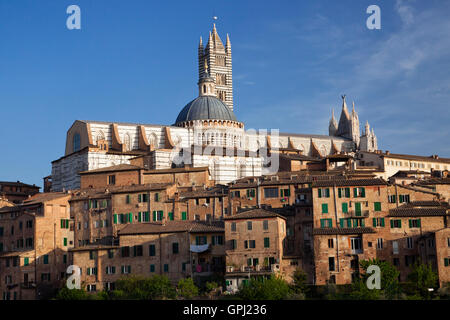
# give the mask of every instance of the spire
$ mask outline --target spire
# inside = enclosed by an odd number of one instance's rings
[[[227,50],[231,49],[231,44],[229,36],[229,35],[227,32],[226,39],[226,48]]]
[[[338,124],[335,118],[334,113],[334,107],[332,110],[332,116],[329,123],[329,134],[330,136],[334,136],[336,133],[338,129]]]
[[[366,120],[365,129],[365,135],[369,135],[370,133],[370,126],[368,122],[368,120]]]
[[[203,50],[203,45],[202,38],[200,35],[199,48],[202,48]]]

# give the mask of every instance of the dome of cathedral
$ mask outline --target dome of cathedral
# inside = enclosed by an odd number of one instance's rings
[[[197,120],[222,120],[237,121],[237,120],[232,110],[221,100],[213,96],[204,95],[197,98],[188,103],[181,111],[178,116],[176,120],[176,124],[183,122]]]

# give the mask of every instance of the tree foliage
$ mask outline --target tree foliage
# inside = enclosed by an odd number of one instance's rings
[[[425,264],[417,261],[414,265],[413,270],[408,276],[408,280],[409,280],[412,288],[415,295],[418,295],[426,299],[431,299],[433,291],[429,291],[430,288],[436,289],[438,285],[438,276],[432,269],[431,264]]]
[[[166,276],[154,275],[154,276],[147,278],[139,276],[128,277],[117,280],[115,285],[117,289],[110,293],[110,298],[120,300],[144,300],[167,299],[172,299],[176,297],[175,288],[171,285],[170,281]]]
[[[248,284],[242,285],[237,295],[242,299],[247,300],[278,300],[285,299],[289,296],[290,290],[289,286],[286,281],[279,277],[273,275],[269,278],[255,278],[250,280]]]
[[[193,280],[191,279],[193,278],[187,278],[185,279],[180,279],[177,286],[178,291],[178,295],[187,299],[191,299],[192,297],[197,296],[199,291],[197,286],[195,285]]]
[[[56,298],[58,300],[89,300],[92,298],[85,290],[81,289],[69,289],[66,287],[64,287],[57,293]]]
[[[307,283],[307,274],[300,268],[296,268],[296,269],[293,274],[293,282],[292,287],[293,291],[297,294],[304,294],[308,293],[309,289]]]

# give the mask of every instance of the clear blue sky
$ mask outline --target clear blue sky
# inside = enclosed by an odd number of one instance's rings
[[[64,154],[66,132],[76,119],[164,124],[172,124],[181,108],[197,95],[197,49],[199,37],[206,38],[212,24],[212,15],[218,16],[217,27],[222,40],[230,33],[233,53],[233,73],[236,116],[249,128],[278,128],[284,132],[326,134],[332,107],[339,117],[341,105],[340,95],[346,93],[350,104],[354,99],[363,128],[366,118],[375,129],[381,149],[399,153],[450,156],[450,101],[450,2],[438,0],[419,1],[341,0],[279,1],[243,0],[239,1],[59,0],[0,0],[0,180],[17,180],[42,185],[41,178],[51,173],[51,162]],[[66,29],[66,9],[71,3],[81,7],[82,30]],[[381,30],[367,30],[366,25],[366,7],[375,3],[381,7]]]

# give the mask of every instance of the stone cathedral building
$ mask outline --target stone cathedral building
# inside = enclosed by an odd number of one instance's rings
[[[173,125],[143,124],[76,120],[67,132],[65,152],[64,156],[52,162],[52,192],[80,188],[80,177],[79,172],[123,164],[129,164],[131,159],[140,156],[148,157],[149,161],[148,169],[163,169],[179,167],[209,167],[210,179],[218,183],[226,183],[247,176],[257,176],[277,171],[277,154],[284,151],[312,157],[323,157],[338,153],[352,153],[359,150],[372,151],[377,149],[377,141],[374,133],[367,124],[365,132],[360,135],[359,120],[354,105],[350,116],[344,95],[339,123],[335,120],[333,112],[329,127],[329,135],[296,134],[261,130],[246,130],[243,122],[239,121],[234,114],[231,41],[227,34],[225,46],[214,25],[205,47],[201,37],[198,49],[198,96],[181,109]]]

